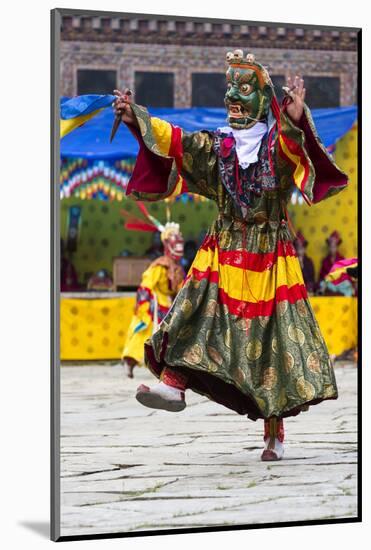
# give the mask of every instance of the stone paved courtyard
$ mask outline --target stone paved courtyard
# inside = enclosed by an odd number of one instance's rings
[[[253,422],[190,391],[186,393],[187,407],[182,413],[151,410],[138,404],[134,397],[136,387],[142,382],[156,381],[145,368],[136,369],[134,380],[124,378],[122,366],[99,365],[65,366],[61,367],[61,535],[108,533],[160,529],[231,525],[353,517],[357,515],[357,496],[356,369],[354,365],[347,364],[335,367],[340,399],[325,402],[285,422],[286,448],[284,461],[262,464],[261,459],[263,421]]]

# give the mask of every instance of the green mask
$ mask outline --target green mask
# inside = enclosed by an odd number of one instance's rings
[[[231,64],[226,73],[227,83],[227,90],[225,95],[224,102],[228,112],[228,122],[231,127],[239,129],[252,127],[257,122],[266,120],[273,93],[272,87],[266,81],[262,83],[262,77],[261,66],[257,64],[256,69],[247,67],[235,66]],[[260,82],[259,79],[258,71],[260,71]],[[242,63],[249,64],[243,61]]]

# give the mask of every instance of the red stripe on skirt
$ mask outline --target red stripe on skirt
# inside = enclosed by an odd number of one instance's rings
[[[208,267],[206,271],[201,271],[194,267],[192,267],[190,271],[185,280],[186,281],[190,278],[194,277],[195,279],[199,280],[206,279],[210,282],[218,284],[219,280],[219,275],[217,271],[211,271],[211,267]]]
[[[296,303],[298,300],[307,298],[307,291],[305,285],[301,284],[296,284],[291,287],[287,287],[287,285],[283,285],[277,288],[275,298],[266,301],[262,300],[255,302],[250,302],[230,297],[224,289],[218,288],[218,302],[227,306],[229,313],[240,317],[249,318],[253,318],[259,316],[271,316],[277,303],[287,300],[292,304]],[[218,284],[219,280],[218,272],[213,271],[209,268],[203,272],[193,268],[186,280],[192,277],[198,280],[206,279],[212,283]]]
[[[218,260],[221,265],[229,265],[236,267],[247,269],[252,271],[261,272],[272,268],[278,257],[296,256],[296,251],[293,245],[290,241],[278,241],[276,251],[269,253],[254,253],[243,250],[224,251],[219,249],[218,254]],[[217,246],[217,241],[215,237],[210,236],[205,239],[200,248],[205,251],[210,250],[214,251]]]
[[[274,312],[277,303],[287,300],[292,304],[296,303],[298,300],[307,298],[307,292],[305,286],[301,284],[297,284],[290,287],[283,285],[277,288],[275,298],[267,301],[262,300],[256,303],[238,300],[230,297],[228,295],[223,289],[219,288],[219,298],[220,302],[227,306],[229,313],[240,317],[252,319],[258,316],[271,316]]]

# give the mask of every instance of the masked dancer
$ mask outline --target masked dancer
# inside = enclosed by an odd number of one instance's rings
[[[145,363],[159,380],[152,388],[143,384],[137,389],[136,399],[145,406],[179,412],[186,406],[185,393],[187,387],[253,420],[264,419],[264,427],[262,460],[280,460],[284,450],[284,418],[293,416],[324,400],[337,398],[338,394],[334,372],[327,348],[309,302],[299,262],[294,247],[286,206],[294,188],[299,189],[309,206],[340,192],[347,184],[347,177],[336,165],[318,136],[309,110],[305,102],[304,81],[298,77],[288,79],[282,104],[278,103],[267,69],[256,61],[254,55],[235,50],[226,54],[226,93],[227,125],[212,131],[207,129],[190,132],[159,118],[151,116],[146,108],[135,103],[130,95],[116,91],[115,112],[138,139],[140,148],[135,167],[126,192],[135,199],[156,201],[185,192],[198,193],[216,202],[219,211],[197,253],[180,291],[158,329],[145,344]]]
[[[156,330],[168,311],[184,279],[184,272],[180,262],[183,256],[184,242],[178,223],[170,222],[163,225],[149,213],[144,205],[139,202],[139,206],[146,218],[145,222],[135,218],[128,212],[121,211],[126,217],[125,228],[133,230],[159,232],[164,249],[164,255],[155,259],[143,273],[140,286],[137,290],[135,311],[129,327],[122,355],[122,363],[129,378],[133,378],[134,366],[144,363],[144,343]]]

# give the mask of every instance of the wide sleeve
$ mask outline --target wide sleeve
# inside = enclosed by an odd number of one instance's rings
[[[139,143],[139,151],[132,176],[128,183],[126,194],[138,199],[148,201],[154,201],[176,196],[182,193],[187,192],[198,194],[211,198],[216,198],[217,176],[217,161],[216,154],[213,149],[213,133],[206,130],[194,132],[187,132],[181,128],[159,118],[150,116],[146,108],[132,103],[132,109],[138,123],[139,129],[128,124],[128,127]]]
[[[308,106],[304,104],[303,114],[296,126],[285,112],[287,106],[283,105],[279,119],[277,137],[275,141],[275,154],[278,177],[284,187],[295,186],[299,189],[308,204],[317,203],[339,192],[347,186],[348,177],[336,164],[318,135]]]

